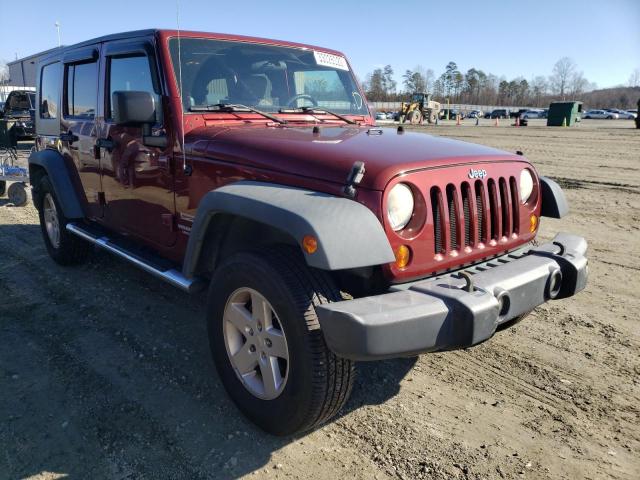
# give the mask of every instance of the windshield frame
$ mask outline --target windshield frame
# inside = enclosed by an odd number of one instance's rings
[[[205,40],[235,44],[240,44],[273,47],[311,52],[325,53],[342,57],[349,69],[344,72],[349,75],[354,89],[352,93],[357,93],[362,100],[362,112],[339,112],[343,116],[367,119],[372,119],[371,110],[361,85],[347,57],[340,52],[315,46],[253,38],[247,37],[233,37],[228,35],[216,34],[207,35],[200,32],[183,32],[179,35],[175,32],[168,32],[164,37],[164,52],[167,68],[171,68],[176,99],[184,115],[203,115],[203,111],[192,111],[185,107],[180,86],[180,72],[174,66],[174,58],[171,48],[171,41],[176,39],[185,40]],[[297,115],[292,113],[280,114],[279,109],[283,109],[283,105],[273,105],[273,111],[265,109],[264,105],[250,105],[254,108],[262,110],[268,113],[280,116]],[[243,112],[211,111],[205,115],[230,115],[237,116]],[[323,105],[317,105],[317,110],[324,110]],[[339,72],[339,69],[327,70]],[[245,113],[255,115],[249,111]]]

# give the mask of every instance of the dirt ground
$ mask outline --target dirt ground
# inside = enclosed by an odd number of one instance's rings
[[[331,479],[497,479],[501,478],[620,479],[640,478],[640,230],[640,132],[632,128],[632,121],[584,121],[576,128],[545,128],[540,120],[523,129],[472,121],[458,127],[453,124],[423,127],[418,130],[525,153],[542,174],[555,178],[565,187],[572,211],[564,220],[542,220],[541,237],[548,240],[557,231],[575,232],[589,239],[590,277],[588,289],[574,298],[544,305],[517,326],[472,349],[361,365],[354,393],[338,419],[312,433],[294,438],[275,438],[262,433],[245,420],[224,393],[210,359],[202,311],[203,297],[190,297],[105,253],[97,252],[89,263],[79,268],[60,268],[47,256],[39,231],[37,213],[32,207],[12,207],[0,198],[0,479],[35,478],[179,479],[230,478]]]

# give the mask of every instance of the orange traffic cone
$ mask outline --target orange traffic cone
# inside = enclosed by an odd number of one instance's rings
[[[461,125],[461,122],[460,115],[456,115],[456,125],[459,126]]]
[[[516,127],[519,127],[520,125],[520,121],[519,117],[516,117],[515,124]]]
[[[499,125],[499,117],[497,117],[495,118],[495,122],[494,126],[498,127]]]

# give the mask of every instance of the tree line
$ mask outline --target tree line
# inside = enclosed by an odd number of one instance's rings
[[[433,70],[418,66],[411,70],[406,70],[402,77],[402,88],[398,90],[391,65],[376,69],[367,75],[363,85],[369,101],[405,101],[411,93],[424,91],[432,93],[435,100],[443,102],[482,105],[509,105],[543,107],[556,100],[575,100],[584,101],[591,108],[631,108],[638,99],[633,97],[633,90],[640,82],[637,69],[629,78],[629,87],[599,90],[597,95],[593,95],[596,91],[596,85],[588,81],[573,60],[564,56],[554,64],[551,75],[547,76],[538,75],[529,80],[521,76],[509,80],[476,68],[470,68],[464,74],[452,60],[437,78]],[[597,101],[597,105],[588,101]]]

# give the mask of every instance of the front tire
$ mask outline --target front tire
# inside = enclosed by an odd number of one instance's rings
[[[275,435],[287,435],[313,429],[337,414],[348,398],[354,381],[354,363],[333,354],[326,345],[315,310],[316,305],[342,299],[327,273],[307,267],[298,249],[283,247],[256,253],[243,252],[232,256],[217,269],[211,281],[207,304],[207,320],[210,344],[214,361],[223,385],[240,410],[263,430]]]
[[[62,265],[76,265],[85,261],[91,250],[91,244],[70,233],[65,227],[69,221],[64,215],[47,175],[40,180],[38,191],[39,204],[37,206],[39,213],[40,224],[45,245],[49,254],[53,260]]]
[[[422,119],[422,115],[419,111],[415,110],[414,110],[410,112],[409,113],[407,117],[409,123],[416,125],[421,123]]]

